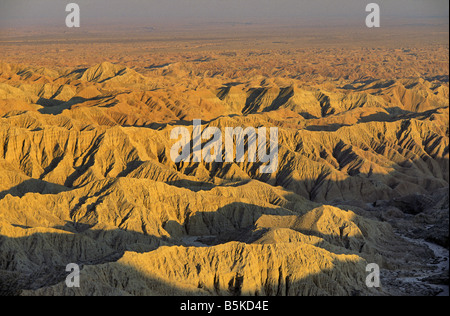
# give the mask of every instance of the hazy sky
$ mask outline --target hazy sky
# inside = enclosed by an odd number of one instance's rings
[[[449,5],[449,0],[287,0],[0,0],[0,27],[17,25],[57,23],[59,21],[64,21],[66,16],[65,7],[68,3],[73,2],[80,4],[82,21],[88,24],[114,20],[118,18],[123,21],[137,19],[148,19],[149,25],[153,21],[157,22],[186,21],[209,21],[256,22],[260,20],[272,20],[314,18],[324,24],[328,18],[366,18],[365,7],[370,2],[378,3],[381,7],[382,17],[399,17],[410,18],[412,23],[419,17],[448,17]]]

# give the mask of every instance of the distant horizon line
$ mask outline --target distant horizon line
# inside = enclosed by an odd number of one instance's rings
[[[262,26],[266,25],[308,27],[326,27],[345,26],[349,23],[349,26],[364,25],[364,20],[359,17],[327,17],[322,19],[316,17],[298,18],[268,18],[252,19],[254,18],[236,20],[230,19],[205,19],[185,18],[181,19],[151,18],[145,18],[141,17],[137,18],[122,17],[112,18],[107,17],[94,19],[89,17],[82,19],[82,26],[88,28],[114,25],[125,27],[143,26],[152,27],[165,27],[163,28],[190,26],[215,25],[226,25],[230,26],[234,25],[245,26]],[[450,24],[449,20],[449,16],[410,17],[400,16],[389,16],[385,15],[382,21],[385,26],[422,26],[425,24],[431,26],[436,26],[446,24]],[[31,27],[66,27],[62,18],[48,20],[23,18],[12,18],[0,20],[0,29],[13,28],[21,29]],[[436,23],[423,23],[428,21]]]

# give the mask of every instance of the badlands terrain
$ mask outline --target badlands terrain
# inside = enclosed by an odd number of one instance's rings
[[[390,34],[369,31],[298,29],[230,25],[231,33],[223,33],[221,24],[192,36],[188,29],[177,33],[145,27],[129,35],[126,29],[114,34],[80,30],[42,36],[40,30],[1,33],[0,42],[0,295],[448,295],[449,71],[448,21],[444,26],[398,27]],[[204,127],[278,127],[279,163],[275,173],[259,173],[260,162],[208,163],[174,163],[170,157],[172,129],[180,125],[192,131],[192,120],[201,119]],[[381,288],[366,287],[366,265],[373,262],[381,267]],[[81,266],[80,288],[68,288],[65,282],[68,263],[76,263]]]

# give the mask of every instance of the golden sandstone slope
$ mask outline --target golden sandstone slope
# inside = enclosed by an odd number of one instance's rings
[[[399,271],[406,277],[417,270],[430,271],[428,264],[436,256],[430,249],[402,238],[414,230],[419,236],[448,247],[448,230],[439,226],[448,223],[449,136],[448,125],[448,73],[426,77],[407,77],[394,79],[352,78],[326,81],[317,76],[312,80],[279,73],[270,77],[259,74],[201,72],[205,62],[222,62],[205,59],[149,67],[143,72],[115,63],[105,62],[86,68],[41,68],[5,63],[0,63],[0,293],[31,295],[314,295],[433,294],[439,292],[432,285],[412,284],[407,289],[388,277]],[[202,119],[204,127],[279,127],[279,166],[274,174],[259,173],[259,163],[174,163],[169,156],[173,141],[169,134],[175,126],[183,126],[192,131],[192,119]],[[385,273],[382,288],[368,288],[365,284],[367,263],[378,263]],[[67,288],[65,266],[73,261],[82,267],[80,288]]]

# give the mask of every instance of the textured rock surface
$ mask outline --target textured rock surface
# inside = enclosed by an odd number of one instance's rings
[[[305,85],[301,80],[265,79],[227,85],[225,80],[204,77],[191,69],[188,82],[179,78],[187,65],[177,64],[157,69],[147,76],[127,67],[105,62],[85,69],[53,70],[2,63],[0,67],[0,293],[30,295],[347,295],[437,294],[436,288],[412,285],[405,293],[391,278],[378,290],[365,286],[366,263],[378,263],[389,277],[393,271],[433,271],[429,263],[437,257],[425,244],[419,245],[401,237],[421,238],[448,248],[448,183],[449,179],[448,82],[423,79],[376,80],[344,87],[339,83]],[[191,119],[202,118],[205,127],[274,126],[279,128],[279,166],[274,174],[260,174],[259,163],[174,163],[170,158],[170,132],[175,125],[192,129]],[[73,262],[82,266],[80,289],[65,287],[66,265]]]

